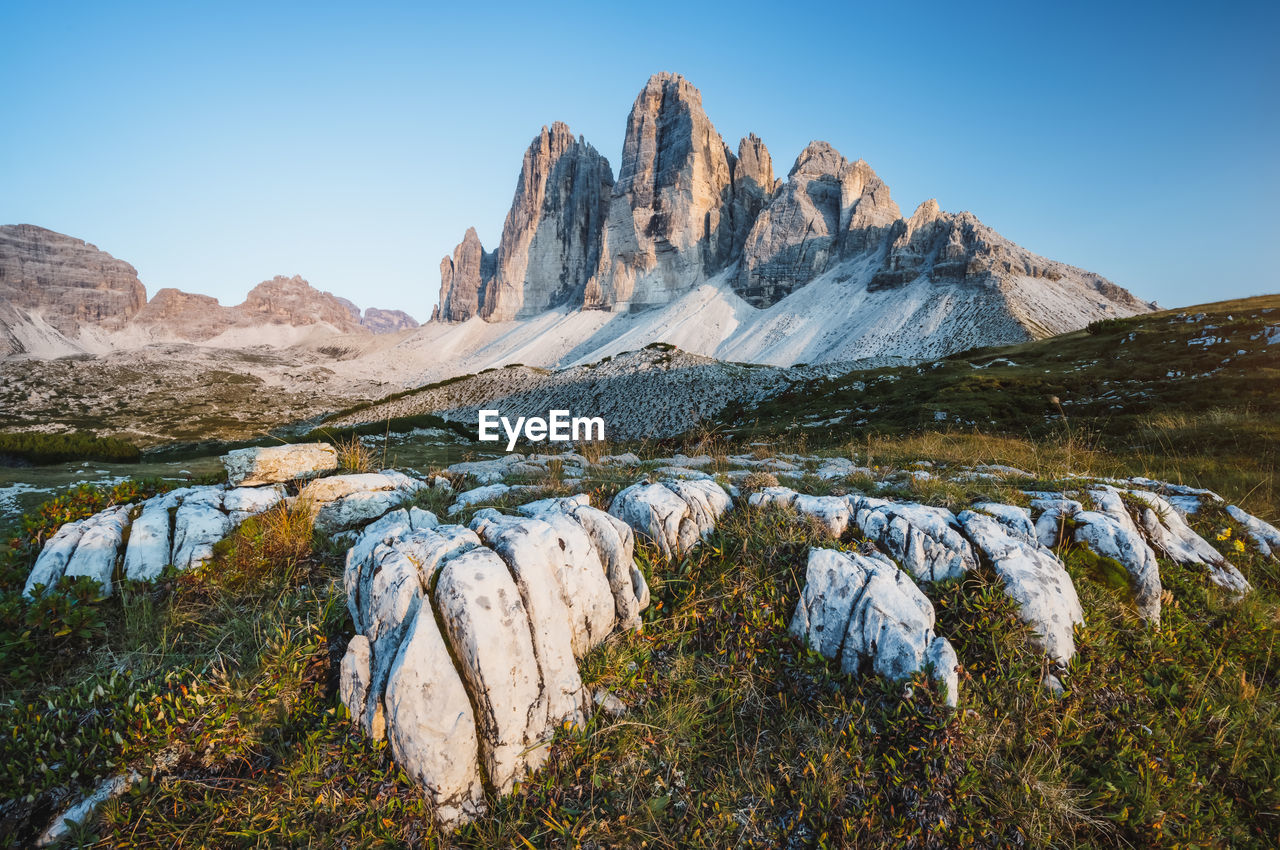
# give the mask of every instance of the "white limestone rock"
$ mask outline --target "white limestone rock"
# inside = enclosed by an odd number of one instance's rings
[[[38,586],[42,586],[46,592],[55,586],[65,572],[66,566],[79,542],[89,518],[63,524],[54,535],[46,542],[30,572],[22,594],[30,599]]]
[[[518,510],[526,516],[542,516],[549,512],[563,512],[572,517],[590,536],[603,565],[615,606],[616,622],[622,629],[635,630],[641,627],[640,613],[648,607],[650,599],[647,583],[634,558],[634,536],[631,528],[625,523],[613,516],[590,506],[584,495],[562,499],[542,500],[521,506]]]
[[[1244,526],[1259,552],[1265,556],[1280,559],[1280,529],[1246,512],[1234,505],[1228,505],[1225,509],[1229,516],[1237,522]]]
[[[1039,645],[1051,659],[1061,664],[1067,664],[1075,654],[1073,627],[1084,624],[1083,610],[1070,576],[1058,558],[1037,542],[1029,528],[1031,520],[1015,508],[1016,516],[1025,520],[1025,525],[1016,522],[1013,529],[1000,520],[1000,514],[1013,519],[1015,512],[998,510],[1012,506],[982,505],[983,513],[973,510],[960,512],[958,518],[970,539],[989,559],[1008,596],[1018,604],[1020,617],[1037,635]]]
[[[753,506],[789,508],[802,515],[813,519],[833,538],[838,539],[842,537],[847,529],[851,514],[848,503],[843,497],[829,496],[812,496],[798,493],[786,487],[768,487],[748,496],[748,503]]]
[[[933,606],[905,572],[886,560],[832,550],[810,549],[805,585],[790,625],[791,633],[830,660],[839,661],[843,672],[855,674],[870,671],[897,682],[932,665],[934,678],[947,688],[946,700],[950,706],[958,705],[958,680],[955,655],[946,639],[936,635]]]
[[[543,687],[540,695],[542,721],[553,726],[565,722],[581,725],[585,721],[588,697],[577,669],[574,648],[574,630],[573,600],[566,591],[560,576],[565,554],[555,528],[540,519],[521,517],[502,517],[473,523],[473,527],[484,543],[491,547],[509,567],[529,617],[534,650]],[[613,602],[609,598],[610,614]]]
[[[1208,567],[1210,581],[1238,596],[1251,591],[1251,586],[1237,568],[1187,525],[1181,514],[1165,499],[1149,491],[1133,490],[1130,495],[1145,506],[1140,513],[1140,525],[1152,546],[1177,563],[1184,565],[1196,565]]]
[[[276,506],[286,498],[286,492],[283,485],[260,487],[241,487],[227,490],[224,494],[222,507],[228,514],[234,524],[238,524],[250,517],[264,512]]]
[[[436,819],[448,828],[484,815],[486,807],[480,774],[478,738],[474,714],[468,695],[432,613],[423,607],[409,626],[389,671],[384,700],[387,736],[397,763],[422,787],[435,808]]]
[[[609,513],[626,523],[638,534],[654,542],[664,558],[674,558],[689,550],[699,540],[700,530],[694,519],[690,517],[688,504],[669,488],[657,483],[639,483],[626,488],[617,494],[610,506]]]
[[[228,534],[233,526],[231,519],[221,510],[224,489],[217,486],[192,487],[182,501],[175,514],[172,564],[182,570],[200,566],[212,558],[214,545]]]
[[[911,503],[894,503],[881,499],[856,495],[847,496],[853,520],[867,538],[877,542],[918,581],[937,582],[957,579],[978,565],[971,546],[959,531],[956,517],[946,509]]]
[[[232,487],[249,486],[286,482],[299,478],[309,477],[338,469],[337,453],[334,447],[326,443],[309,443],[268,447],[258,447],[233,450],[221,459],[228,475],[228,482]]]
[[[124,505],[107,509],[96,514],[84,524],[74,552],[66,564],[64,575],[73,578],[83,576],[93,579],[100,585],[104,596],[109,596],[113,589],[113,574],[119,555],[125,530],[129,525],[129,516],[132,506]]]
[[[433,597],[448,637],[475,704],[477,728],[487,776],[498,794],[509,794],[515,782],[544,761],[547,754],[538,668],[530,631],[528,613],[506,565],[493,551],[477,547],[449,560],[442,566]]]

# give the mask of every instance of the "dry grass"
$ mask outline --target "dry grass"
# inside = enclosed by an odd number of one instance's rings
[[[376,465],[373,452],[361,442],[359,436],[353,434],[340,440],[335,443],[340,468],[345,472],[363,473],[375,471]]]

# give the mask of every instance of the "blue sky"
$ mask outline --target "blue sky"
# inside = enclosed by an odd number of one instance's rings
[[[150,293],[170,285],[237,303],[254,284],[275,274],[298,274],[363,306],[400,307],[425,320],[438,293],[438,262],[474,224],[487,248],[495,248],[526,146],[542,125],[562,119],[606,155],[617,173],[627,111],[651,72],[678,70],[702,90],[707,113],[732,147],[749,131],[765,139],[781,177],[809,139],[822,139],[876,169],[905,213],[932,196],[947,210],[966,210],[1035,252],[1090,269],[1168,307],[1279,290],[1277,191],[1280,178],[1280,4],[1100,3],[1017,4],[843,3],[824,10],[799,4],[595,3],[450,4],[22,3],[4,0],[0,8],[5,130],[0,135],[0,223],[31,222],[82,238],[135,265]]]

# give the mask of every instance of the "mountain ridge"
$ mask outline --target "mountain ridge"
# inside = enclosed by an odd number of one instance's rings
[[[441,299],[433,323],[464,323],[475,317],[494,323],[533,319],[537,311],[501,309],[490,298],[501,292],[506,302],[524,304],[522,289],[544,293],[558,275],[557,299],[533,301],[553,307],[627,314],[668,307],[715,279],[750,306],[764,312],[819,281],[858,279],[861,294],[901,290],[909,301],[922,286],[932,286],[962,313],[978,308],[991,311],[991,332],[985,339],[976,325],[956,343],[1014,343],[1075,329],[1097,319],[1138,314],[1155,308],[1100,275],[1036,255],[1000,235],[969,212],[948,213],[930,199],[904,218],[884,182],[864,160],[848,160],[827,142],[814,140],[800,153],[784,181],[775,177],[766,143],[752,133],[741,140],[735,156],[702,109],[701,93],[681,75],[665,72],[651,76],[631,107],[617,180],[610,180],[608,164],[580,136],[575,144],[592,155],[595,181],[588,198],[598,203],[611,183],[607,217],[582,217],[563,206],[556,209],[556,232],[569,232],[600,255],[594,270],[585,275],[581,252],[570,263],[519,263],[523,275],[509,276],[496,257],[520,258],[529,241],[510,222],[530,218],[525,207],[531,185],[542,195],[574,195],[555,173],[562,159],[533,156],[553,137],[573,139],[569,126],[557,122],[535,139],[526,154],[500,246],[488,253],[471,227],[451,258],[443,260]],[[919,340],[859,347],[863,356],[895,359],[921,346]],[[1033,288],[1046,283],[1047,308],[1038,308]],[[812,317],[827,332],[824,317]]]
[[[134,267],[86,241],[32,224],[0,225],[0,356],[52,356],[101,351],[158,341],[208,342],[234,329],[324,326],[336,334],[393,333],[419,326],[404,311],[373,308],[363,311],[350,301],[316,289],[300,276],[277,276],[256,285],[239,305],[224,306],[215,298],[170,287],[159,288],[150,299]]]

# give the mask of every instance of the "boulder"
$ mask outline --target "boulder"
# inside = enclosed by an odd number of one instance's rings
[[[101,585],[103,595],[111,595],[113,587],[113,574],[121,547],[125,530],[129,525],[129,516],[132,506],[124,505],[104,510],[94,515],[82,526],[80,536],[74,552],[66,564],[64,575],[73,578],[83,576],[93,579]]]
[[[182,501],[175,514],[172,564],[182,570],[202,565],[212,558],[214,545],[230,533],[233,527],[232,520],[221,510],[224,489],[217,486],[193,487]]]
[[[844,535],[850,519],[850,509],[848,503],[844,498],[833,496],[813,496],[800,494],[786,487],[768,487],[749,496],[748,503],[753,506],[790,508],[803,516],[809,517],[824,529],[831,537],[838,539]]]
[[[962,511],[958,517],[969,538],[988,559],[1004,587],[1005,593],[1018,604],[1020,617],[1036,634],[1038,644],[1050,658],[1061,664],[1067,664],[1075,654],[1074,627],[1084,623],[1083,611],[1070,576],[1059,559],[1035,539],[1029,518],[1014,506],[985,504],[978,510]],[[1001,515],[1012,523],[1007,524],[1000,519]]]
[[[63,524],[45,544],[30,572],[23,592],[24,596],[31,598],[37,586],[42,586],[46,591],[54,587],[65,572],[66,566],[79,542],[89,518]]]
[[[790,626],[790,632],[829,660],[839,661],[843,672],[854,674],[870,671],[897,682],[933,665],[932,676],[947,689],[946,702],[953,707],[958,704],[958,682],[956,657],[947,640],[934,634],[935,618],[933,607],[907,574],[886,560],[826,549],[810,549],[805,585]]]
[[[1232,519],[1244,526],[1246,533],[1250,536],[1259,552],[1265,556],[1280,559],[1280,529],[1246,512],[1234,505],[1228,505],[1225,510]]]
[[[309,477],[338,469],[337,452],[333,446],[326,443],[309,443],[268,447],[257,447],[234,450],[223,457],[222,461],[228,475],[228,483],[235,487],[287,482],[299,478]]]
[[[970,545],[960,532],[955,516],[946,509],[911,503],[895,503],[871,497],[852,495],[847,497],[853,520],[865,536],[880,545],[919,581],[934,582],[956,579],[977,566],[977,560]]]
[[[567,721],[579,725],[585,721],[588,697],[577,669],[574,649],[575,627],[581,619],[574,609],[576,600],[566,589],[561,575],[566,554],[556,530],[542,520],[524,517],[501,517],[473,522],[473,527],[483,542],[494,550],[509,568],[529,618],[534,651],[542,684],[540,713],[543,723],[554,726]],[[612,620],[612,598],[609,602],[610,625]]]
[[[172,491],[153,497],[143,503],[140,515],[133,521],[125,556],[124,568],[126,577],[132,580],[155,580],[169,563],[172,550],[172,514],[188,491],[184,489]]]
[[[547,756],[544,702],[527,610],[506,564],[491,550],[477,547],[444,562],[432,596],[475,707],[477,729],[487,777],[499,794],[509,793],[516,780],[542,763]]]
[[[637,483],[618,493],[610,506],[609,513],[626,523],[638,534],[654,542],[665,559],[676,557],[686,552],[702,538],[710,533],[720,515],[731,506],[731,499],[715,481],[668,481],[662,483]]]

